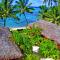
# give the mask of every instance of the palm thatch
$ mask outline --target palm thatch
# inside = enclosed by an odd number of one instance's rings
[[[14,42],[13,44],[9,38],[11,36],[8,28],[0,28],[0,60],[9,60],[13,59],[20,58],[22,57],[22,53],[21,52],[15,44]]]

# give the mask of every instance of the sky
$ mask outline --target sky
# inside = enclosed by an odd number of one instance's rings
[[[29,3],[32,3],[31,7],[32,6],[36,6],[37,7],[43,4],[43,0],[29,0]]]
[[[30,6],[37,7],[43,5],[43,1],[45,0],[29,0],[28,4],[31,3],[33,4]],[[18,1],[19,0],[15,0],[13,1]],[[48,6],[48,4],[45,5]],[[14,2],[14,3],[15,3],[16,2]],[[53,4],[54,6],[54,3]]]
[[[43,4],[43,0],[29,0],[28,4],[29,3],[32,3],[31,7],[32,6],[37,7]],[[14,1],[13,5],[14,4],[16,3],[14,2],[19,0],[14,0]],[[0,1],[1,1],[2,0],[0,0]]]
[[[28,4],[31,3],[33,4],[31,6],[37,7],[43,4],[43,0],[29,0]],[[19,0],[14,0],[17,1]],[[15,3],[15,2],[14,1],[14,3]]]

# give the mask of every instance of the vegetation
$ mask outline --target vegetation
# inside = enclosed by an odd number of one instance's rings
[[[19,17],[20,16],[23,14],[27,23],[28,26],[28,22],[29,23],[27,19],[26,12],[29,13],[33,13],[34,8],[30,8],[30,5],[33,3],[28,4],[28,2],[25,2],[28,0],[22,0],[16,1],[16,4],[14,5],[12,4],[14,0],[2,0],[2,2],[0,2],[0,17],[3,21],[4,19],[4,26],[6,26],[6,19],[10,17],[12,17],[17,20],[20,20],[18,19],[20,18],[15,15],[19,13]],[[40,6],[40,10],[41,9],[39,13],[40,19],[43,19],[56,24],[60,25],[60,0],[44,0],[43,3],[45,3],[45,5],[44,5]],[[46,5],[47,3],[48,4],[48,8],[47,5]],[[53,5],[54,2],[54,7]]]
[[[2,0],[2,2],[0,2],[0,17],[3,21],[4,19],[4,26],[6,26],[6,19],[9,17],[13,17],[14,19],[18,19],[18,17],[16,17],[16,13],[17,13],[19,12],[15,10],[15,6],[12,5],[12,4],[14,0]]]
[[[16,31],[14,31],[12,33],[13,37],[14,37],[16,44],[23,50],[25,54],[29,54],[32,53],[32,46],[35,45],[39,45],[41,40],[43,39],[41,35],[39,34],[41,33],[39,29],[33,29],[31,30],[27,29],[20,32]]]
[[[12,36],[15,42],[22,51],[22,53],[23,53],[25,58],[23,59],[26,60],[38,60],[41,58],[39,57],[43,57],[47,58],[48,57],[56,59],[60,58],[60,52],[57,47],[55,43],[56,42],[54,42],[49,39],[47,39],[41,35],[41,29],[37,28],[33,28],[35,27],[32,28],[19,31],[12,31]],[[26,1],[28,0],[22,0],[16,1],[16,4],[14,5],[12,4],[14,0],[2,0],[2,2],[0,2],[0,19],[4,20],[4,28],[6,25],[6,19],[10,17],[14,18],[15,19],[20,20],[18,19],[20,18],[15,15],[19,13],[19,15],[20,17],[22,13],[23,14],[26,20],[28,26],[28,22],[29,23],[26,16],[26,12],[29,13],[33,13],[34,8],[30,8],[30,5],[33,3],[27,4]],[[48,21],[59,25],[60,23],[60,0],[44,0],[45,5],[43,5],[38,8],[42,9],[39,11],[39,15],[40,19],[43,19]],[[32,47],[33,46],[39,46],[39,53],[38,51],[39,54],[38,55],[34,53],[33,54]],[[53,1],[55,5],[53,7]],[[45,4],[48,3],[48,6]]]
[[[40,60],[39,56],[38,56],[34,54],[31,54],[27,55],[28,56],[24,59],[27,60]]]
[[[41,42],[40,45],[40,50],[39,48],[40,54],[41,56],[46,58],[47,57],[57,59],[59,58],[59,51],[56,46],[56,45],[53,41],[49,40],[47,40],[49,41],[45,40]]]
[[[44,0],[43,3],[47,4],[48,2],[48,6],[52,7],[54,2],[55,6],[57,6],[57,1],[59,0]]]
[[[12,35],[14,40],[15,40],[15,42],[19,47],[22,51],[25,57],[24,59],[29,60],[33,60],[31,59],[38,60],[39,60],[40,56],[42,58],[43,57],[47,58],[48,57],[56,59],[58,59],[60,55],[59,56],[59,51],[55,43],[49,39],[47,39],[41,35],[41,29],[37,28],[30,28],[32,29],[27,29],[20,31],[12,31]],[[40,53],[36,54],[32,51],[32,46],[39,46],[40,47],[39,52]]]
[[[32,10],[33,12],[34,8],[30,8],[30,5],[33,3],[29,3],[29,5],[27,2],[27,4],[24,2],[28,0],[20,0],[15,2],[18,3],[16,5],[19,11],[21,17],[22,13],[23,14],[27,23],[28,26],[28,22],[29,23],[25,14],[27,13],[25,12],[29,13],[33,13]]]
[[[48,3],[48,8],[46,5],[44,6],[45,5],[41,6],[40,7],[41,10],[39,14],[40,18],[48,21],[54,23],[58,25],[60,25],[60,1],[59,0],[44,0],[44,3]],[[53,6],[52,1],[56,4]]]
[[[19,17],[16,16],[16,14],[20,13],[20,17],[22,13],[25,17],[27,24],[28,26],[28,22],[25,14],[26,12],[31,13],[33,12],[31,11],[35,10],[33,8],[29,8],[29,7],[31,4],[31,3],[27,5],[26,4],[26,0],[22,0],[16,1],[16,3],[17,4],[13,5],[14,0],[2,0],[2,2],[0,2],[0,19],[4,20],[4,26],[6,26],[6,19],[11,17],[17,20],[19,20]]]

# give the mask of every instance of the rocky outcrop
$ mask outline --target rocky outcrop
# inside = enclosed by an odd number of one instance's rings
[[[38,27],[42,29],[42,33],[41,34],[45,37],[55,41],[59,46],[60,42],[60,27],[55,24],[53,24],[53,23],[42,20],[38,20],[40,21],[35,22],[37,23],[29,24],[29,27],[32,27],[34,25],[36,27]]]
[[[12,36],[11,35],[8,28],[0,28],[0,60],[8,60],[20,58],[21,59],[22,58],[22,54],[18,47],[14,44],[16,43],[10,42],[12,41],[8,38]]]

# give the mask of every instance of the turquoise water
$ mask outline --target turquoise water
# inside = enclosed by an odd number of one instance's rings
[[[21,19],[19,21],[15,20],[12,18],[7,18],[6,23],[6,27],[19,27],[26,26],[27,23],[25,19],[24,15],[21,15],[21,17],[18,17]],[[34,9],[33,14],[27,13],[25,13],[27,19],[29,23],[29,24],[37,21],[37,19],[38,13],[40,9],[39,8],[35,8],[35,11]],[[0,20],[0,26],[1,28],[4,24],[3,20]],[[18,16],[19,16],[19,15],[18,14]]]

